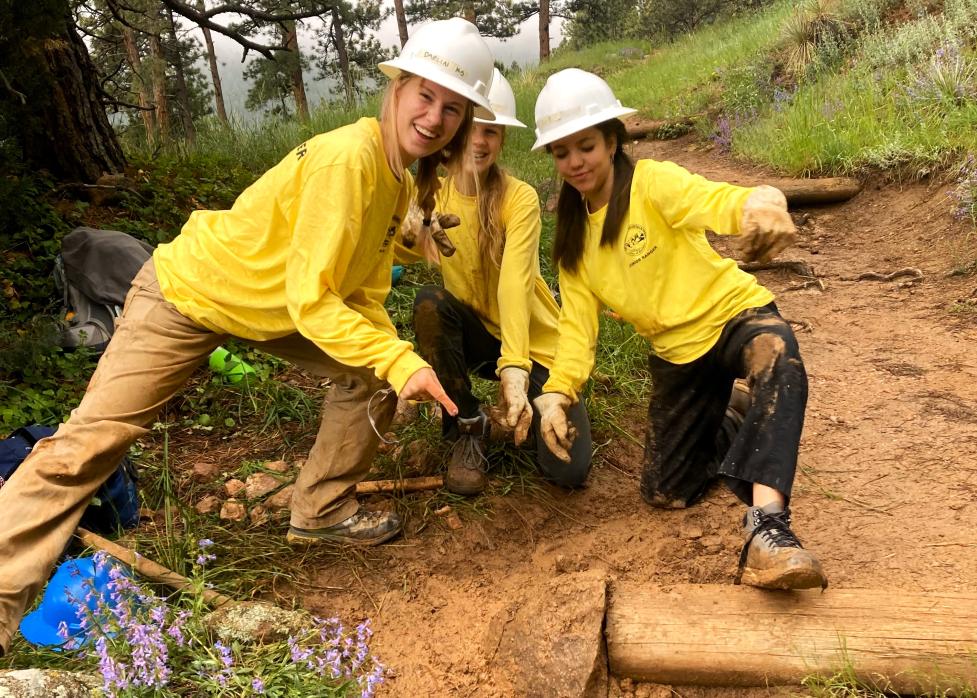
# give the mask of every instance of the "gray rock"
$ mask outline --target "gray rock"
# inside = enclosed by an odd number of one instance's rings
[[[27,669],[23,670],[0,671],[0,698],[88,698],[99,695],[99,689],[102,683],[101,679],[92,675],[48,669]]]
[[[266,602],[242,602],[225,605],[207,615],[203,621],[206,627],[223,640],[228,642],[237,641],[245,645],[262,644],[283,641],[289,637],[298,635],[305,629],[314,627],[314,621],[308,613],[301,611],[288,611]]]
[[[606,649],[602,629],[607,600],[607,584],[603,571],[588,571],[563,575],[543,583],[522,589],[491,622],[484,641],[484,651],[496,685],[507,695],[533,696],[539,698],[607,698],[609,689]]]

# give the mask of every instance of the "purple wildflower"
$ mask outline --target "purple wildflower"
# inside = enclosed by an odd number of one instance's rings
[[[256,693],[260,694],[264,694],[265,690],[265,685],[261,678],[256,676],[252,681],[252,688]]]
[[[305,661],[313,654],[313,650],[301,646],[295,637],[289,636],[287,641],[289,646],[291,659],[293,663],[300,663]]]
[[[124,690],[130,687],[131,682],[127,674],[125,666],[111,657],[108,648],[108,639],[104,636],[100,636],[96,641],[95,645],[99,661],[99,669],[103,679],[103,690],[110,696],[118,696],[117,690]]]

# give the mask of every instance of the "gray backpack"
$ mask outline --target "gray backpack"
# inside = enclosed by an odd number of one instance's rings
[[[61,254],[55,260],[55,282],[63,297],[63,316],[65,322],[59,341],[63,348],[71,350],[84,345],[98,355],[104,351],[115,329],[115,320],[120,314],[132,280],[151,255],[153,247],[123,232],[80,227],[75,229],[63,238]]]

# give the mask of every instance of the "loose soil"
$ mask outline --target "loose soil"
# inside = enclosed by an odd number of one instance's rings
[[[780,256],[810,264],[825,286],[786,291],[804,279],[782,271],[759,271],[759,281],[776,293],[779,309],[795,325],[810,379],[810,396],[792,507],[797,534],[821,559],[833,588],[963,590],[977,587],[977,497],[977,357],[977,305],[964,303],[977,285],[977,277],[949,274],[977,259],[977,243],[966,226],[950,217],[945,185],[928,182],[897,186],[871,182],[851,202],[796,211],[801,241]],[[420,530],[410,519],[405,536],[359,559],[308,564],[306,578],[283,592],[316,614],[373,619],[375,651],[391,671],[382,696],[509,696],[507,679],[492,663],[499,641],[496,618],[524,589],[540,588],[570,572],[599,572],[609,579],[657,585],[681,583],[732,583],[742,539],[739,529],[743,508],[727,491],[717,488],[700,504],[682,511],[651,510],[638,494],[645,405],[634,405],[624,425],[636,442],[616,432],[594,434],[600,447],[587,488],[570,494],[544,484],[546,496],[512,494],[483,497],[484,517],[461,507],[452,527],[442,516]],[[675,161],[713,180],[759,184],[769,174],[731,161],[690,138],[637,144],[635,156]],[[923,280],[843,281],[865,272],[890,273],[905,267],[920,268]],[[668,691],[614,681],[611,695],[664,695]],[[681,687],[680,695],[744,694]]]

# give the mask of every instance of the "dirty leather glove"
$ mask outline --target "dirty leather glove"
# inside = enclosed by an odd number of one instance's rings
[[[505,411],[506,424],[515,430],[514,437],[514,443],[519,446],[525,441],[531,426],[533,411],[528,398],[529,374],[525,369],[514,366],[508,366],[501,369],[499,375],[501,383],[500,390],[500,405]]]
[[[429,241],[433,242],[440,254],[446,257],[452,256],[457,251],[444,230],[460,225],[460,218],[454,214],[445,214],[433,213],[430,218],[425,218],[424,213],[416,203],[412,201],[401,228],[401,238],[403,245],[409,249],[414,247],[419,240],[426,257],[430,258]]]
[[[744,204],[739,237],[733,239],[733,243],[743,261],[748,262],[769,262],[781,251],[795,242],[797,237],[795,226],[787,210],[787,202],[783,192],[773,187],[762,184],[752,192]]]
[[[571,459],[569,451],[577,435],[575,426],[568,420],[567,411],[571,405],[570,398],[562,393],[544,393],[534,399],[533,403],[540,416],[540,431],[545,443],[551,452],[564,462],[569,463]]]

